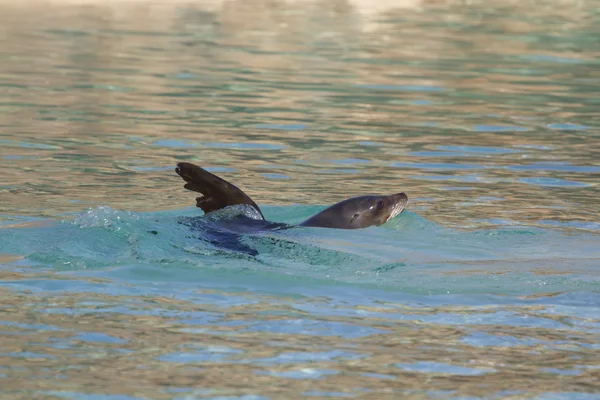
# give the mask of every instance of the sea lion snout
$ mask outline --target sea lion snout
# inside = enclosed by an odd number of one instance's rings
[[[405,208],[408,203],[408,196],[403,192],[389,196],[393,199],[391,200],[392,206],[391,211],[389,216],[386,220],[386,222],[392,219],[404,211]]]
[[[404,207],[407,205],[408,201],[408,196],[403,192],[402,192],[394,195],[393,195],[395,203],[401,205]]]

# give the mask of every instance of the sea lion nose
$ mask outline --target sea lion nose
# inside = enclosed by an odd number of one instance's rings
[[[394,195],[395,201],[398,202],[402,202],[406,204],[408,201],[408,196],[403,192],[402,192]]]
[[[393,215],[396,215],[403,212],[406,207],[408,203],[408,196],[403,192],[393,195],[394,199],[394,208],[397,212]]]

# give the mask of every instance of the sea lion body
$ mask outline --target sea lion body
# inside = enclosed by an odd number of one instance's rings
[[[404,192],[390,195],[371,195],[355,197],[341,201],[316,214],[300,224],[300,226],[345,229],[355,229],[381,225],[393,218],[402,212],[406,206],[408,198]],[[247,195],[241,190],[232,184],[194,164],[183,162],[177,165],[176,172],[186,181],[185,188],[203,194],[196,198],[197,206],[207,214],[230,206],[246,204],[252,207],[261,215],[256,218],[264,220],[264,216],[258,205]],[[265,221],[274,226],[280,227],[284,225]]]

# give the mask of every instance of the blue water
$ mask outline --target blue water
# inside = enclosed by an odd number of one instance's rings
[[[109,207],[90,208],[73,220],[32,222],[35,227],[1,229],[0,234],[3,253],[26,255],[26,261],[42,269],[78,271],[98,276],[112,277],[116,273],[123,277],[134,274],[181,272],[171,274],[184,285],[190,274],[232,273],[224,279],[252,280],[247,290],[258,284],[264,289],[291,279],[294,283],[307,280],[306,285],[321,284],[353,284],[366,288],[417,295],[511,295],[556,292],[571,292],[585,297],[587,291],[598,291],[600,282],[592,278],[600,255],[596,234],[584,232],[565,233],[561,231],[523,226],[513,226],[500,229],[468,231],[445,228],[409,210],[383,226],[349,231],[302,227],[244,235],[242,242],[259,253],[255,257],[205,241],[207,229],[189,227],[185,217],[203,221],[202,212],[196,209],[149,213],[113,210]],[[265,207],[265,215],[268,220],[292,224],[300,222],[322,208],[317,206]],[[477,305],[482,299],[458,296],[453,302],[463,299],[465,305]],[[218,222],[220,217],[217,213],[210,218]],[[25,260],[17,260],[14,266],[22,265]],[[558,261],[562,265],[548,266]],[[195,278],[192,285],[198,286]]]
[[[0,4],[0,24],[5,31],[0,91],[0,399],[297,399],[301,398],[422,399],[600,399],[600,249],[598,77],[599,12],[590,2],[481,3],[429,2],[205,2],[201,4],[126,2]],[[269,221],[292,225],[289,229],[252,230],[235,237],[231,232],[242,208],[204,215],[173,169],[181,160],[198,164],[239,186],[256,201]],[[327,206],[352,196],[401,192],[410,197],[406,211],[382,226],[358,230],[335,230],[294,226]]]
[[[585,377],[597,368],[600,322],[597,234],[585,231],[575,232],[519,226],[487,230],[461,230],[445,228],[409,210],[384,226],[351,231],[301,227],[246,236],[245,243],[260,252],[253,257],[203,242],[201,232],[182,222],[205,219],[197,209],[142,213],[96,206],[68,220],[12,219],[13,226],[0,229],[3,253],[18,254],[25,258],[2,263],[2,288],[18,300],[5,304],[4,335],[30,338],[20,350],[3,352],[8,378],[22,373],[37,373],[43,382],[62,364],[64,382],[72,379],[68,368],[88,368],[90,356],[100,364],[136,362],[137,367],[158,371],[175,368],[189,376],[197,368],[268,377],[271,386],[278,380],[324,381],[350,374],[357,385],[330,396],[351,396],[388,387],[387,380],[414,373],[435,379],[490,375],[511,371],[511,356],[527,356],[529,368],[547,376]],[[292,224],[314,213],[319,206],[264,207],[266,218]],[[200,393],[213,399],[221,391],[239,393],[225,381],[217,381]],[[192,391],[199,383],[178,384],[167,380],[161,390],[164,394]],[[241,392],[265,393],[262,384],[251,385]],[[112,385],[109,376],[99,378],[101,393]],[[236,372],[236,365],[252,367],[249,372]],[[71,396],[94,398],[87,390]],[[39,363],[53,365],[46,373]],[[551,364],[539,360],[558,356]]]

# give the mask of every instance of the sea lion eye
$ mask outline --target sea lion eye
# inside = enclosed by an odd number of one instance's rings
[[[377,204],[377,210],[380,211],[382,210],[384,206],[384,203],[381,199]]]
[[[350,223],[354,222],[359,216],[359,215],[357,212],[356,215],[355,213],[353,217],[350,222]]]

